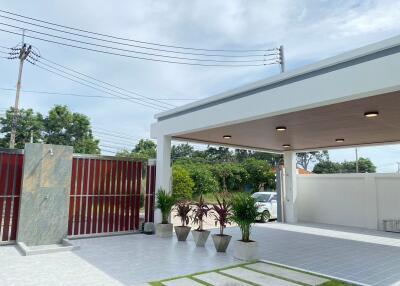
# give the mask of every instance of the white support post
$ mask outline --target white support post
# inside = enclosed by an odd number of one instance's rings
[[[162,136],[160,135],[157,139],[157,147],[156,170],[156,188],[155,192],[157,193],[160,188],[164,189],[167,192],[171,192],[171,185],[172,181],[171,172],[171,136]],[[161,213],[159,209],[155,209],[154,221],[157,225],[157,223],[161,223]]]
[[[160,188],[162,188],[168,192],[172,191],[171,190],[171,136],[159,136],[157,139],[157,154],[156,177],[156,192]]]
[[[285,173],[284,178],[285,182],[284,203],[285,222],[290,223],[297,223],[298,221],[297,206],[296,202],[297,198],[297,168],[296,153],[292,151],[284,152],[284,161]]]

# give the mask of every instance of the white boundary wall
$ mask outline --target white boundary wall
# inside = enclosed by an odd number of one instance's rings
[[[382,219],[400,219],[400,175],[396,174],[331,174],[315,175],[297,175],[297,181],[298,193],[296,205],[298,209],[298,218],[300,222],[305,222],[331,224],[372,229],[383,229]]]

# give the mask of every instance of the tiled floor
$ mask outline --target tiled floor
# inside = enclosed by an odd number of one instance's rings
[[[232,243],[225,254],[216,254],[210,239],[204,249],[195,247],[191,237],[185,243],[180,243],[173,239],[160,239],[154,236],[136,235],[120,236],[76,240],[72,242],[81,246],[80,250],[69,253],[58,253],[25,257],[21,256],[13,246],[0,246],[0,285],[26,286],[33,285],[47,286],[70,285],[107,285],[111,286],[132,285],[146,281],[151,281],[229,266],[238,263],[232,257]],[[257,225],[253,230],[254,239],[260,243],[260,258],[304,269],[373,285],[392,285],[400,282],[400,235],[377,232],[369,232],[343,228],[337,229],[322,226],[269,224]],[[239,230],[232,228],[227,231],[234,235],[234,239],[239,237]]]

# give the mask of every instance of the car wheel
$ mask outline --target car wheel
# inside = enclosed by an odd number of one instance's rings
[[[268,210],[265,210],[265,212],[264,210],[260,216],[260,221],[261,223],[265,223],[269,221],[270,217],[270,214]]]

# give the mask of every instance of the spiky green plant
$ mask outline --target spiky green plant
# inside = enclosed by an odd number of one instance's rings
[[[256,205],[256,201],[250,194],[244,193],[239,193],[234,195],[232,199],[232,221],[238,224],[241,231],[242,237],[242,242],[250,242],[251,227],[259,215],[257,206]]]
[[[197,231],[203,231],[203,228],[204,218],[207,217],[208,213],[210,209],[204,200],[203,195],[201,194],[198,202],[194,203],[193,218],[192,218],[194,223],[198,225]]]
[[[213,209],[213,214],[216,227],[219,223],[220,229],[220,233],[219,235],[223,236],[224,234],[224,230],[227,225],[227,224],[231,224],[231,204],[229,200],[227,198],[227,193],[221,193],[223,194],[219,196],[221,197],[216,196],[217,204],[213,204],[212,211]]]
[[[182,201],[178,202],[175,208],[177,212],[178,213],[174,216],[177,217],[179,217],[181,221],[181,225],[182,227],[188,225],[190,221],[190,218],[189,213],[192,209],[189,202],[185,201]]]
[[[173,207],[176,201],[174,197],[170,194],[165,191],[164,189],[160,188],[157,193],[157,202],[156,207],[160,209],[162,214],[162,224],[168,224],[168,219],[170,215],[172,207]]]

